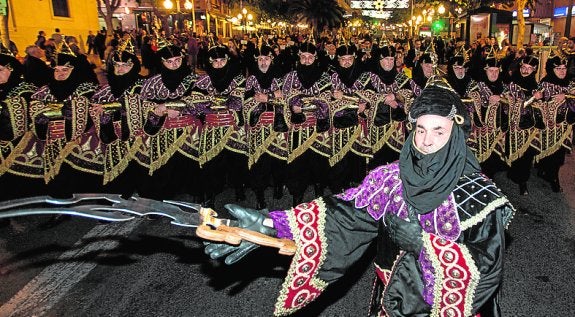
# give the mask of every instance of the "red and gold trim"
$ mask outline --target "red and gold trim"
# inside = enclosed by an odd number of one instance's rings
[[[434,284],[434,301],[430,316],[452,317],[457,316],[472,316],[472,305],[475,292],[480,276],[480,274],[467,248],[454,242],[443,239],[439,236],[423,232],[424,247],[430,259],[436,273]]]
[[[288,213],[288,218],[297,248],[296,254],[290,266],[287,277],[283,284],[277,301],[275,307],[274,316],[282,316],[290,314],[301,308],[317,298],[324,290],[328,284],[316,276],[325,259],[327,248],[327,242],[324,232],[326,208],[323,200],[320,198],[311,202],[298,205]]]

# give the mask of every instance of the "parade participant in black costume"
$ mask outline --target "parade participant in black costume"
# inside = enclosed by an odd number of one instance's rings
[[[451,87],[458,93],[461,98],[467,98],[469,90],[472,86],[476,84],[475,82],[472,82],[472,78],[468,72],[469,68],[469,64],[466,58],[464,51],[460,50],[448,61],[447,68],[447,80]]]
[[[16,148],[28,131],[29,124],[28,107],[31,95],[37,90],[36,86],[22,81],[23,66],[9,51],[0,52],[0,187],[3,188],[2,193],[2,197],[7,200],[14,198],[38,193],[36,191],[42,183],[23,176],[29,176],[16,173],[12,174],[10,169],[17,153]]]
[[[164,38],[158,39],[159,49],[156,54],[158,61],[158,73],[145,81],[141,89],[140,95],[144,103],[144,108],[149,109],[144,127],[145,134],[142,148],[136,155],[135,159],[148,170],[142,174],[143,179],[139,182],[137,191],[141,196],[164,198],[180,194],[190,194],[194,200],[200,197],[200,190],[198,180],[200,167],[196,162],[198,155],[198,142],[201,125],[200,121],[196,118],[197,113],[192,102],[188,97],[193,88],[195,81],[195,76],[187,66],[185,52],[179,47],[168,42]]]
[[[370,73],[366,71],[366,67],[356,59],[357,49],[355,45],[349,45],[344,39],[336,51],[337,64],[331,77],[332,92],[334,100],[330,104],[333,127],[330,132],[332,151],[329,161],[331,168],[329,176],[329,186],[333,192],[340,192],[352,182],[357,183],[365,176],[366,168],[365,164],[366,158],[370,156],[370,148],[363,128],[367,125],[365,111],[368,103],[367,98],[363,93],[370,81]]]
[[[122,41],[116,50],[110,58],[110,63],[107,68],[107,84],[95,93],[91,100],[96,116],[96,124],[99,128],[99,137],[104,146],[104,162],[103,181],[104,185],[108,184],[105,190],[109,192],[118,192],[130,197],[136,185],[134,173],[134,168],[128,169],[129,164],[135,164],[132,159],[141,143],[142,139],[145,112],[142,106],[140,91],[144,81],[139,74],[141,69],[140,61],[134,52],[130,41]]]
[[[546,76],[541,80],[539,89],[543,91],[543,102],[540,104],[541,108],[542,120],[545,124],[545,128],[540,130],[536,142],[538,152],[535,158],[539,165],[538,174],[549,182],[554,192],[561,192],[562,190],[559,180],[559,169],[565,162],[566,151],[571,150],[572,126],[575,121],[575,99],[565,97],[574,93],[575,83],[567,78],[567,59],[556,55],[547,59],[546,66]]]
[[[225,186],[221,179],[227,179],[235,192],[236,200],[245,200],[245,184],[247,177],[247,139],[244,124],[244,114],[242,110],[245,86],[245,78],[239,65],[230,59],[230,54],[227,47],[213,43],[208,52],[209,63],[205,74],[198,79],[193,90],[192,97],[198,112],[204,123],[199,148],[199,159],[204,176],[205,203],[212,207],[214,203],[215,195],[221,192]]]
[[[64,44],[61,51],[57,54],[53,66],[54,70],[52,79],[46,86],[42,87],[31,97],[30,110],[30,116],[33,121],[33,131],[35,135],[23,149],[22,156],[26,155],[35,162],[42,162],[37,165],[20,165],[12,168],[23,169],[42,175],[49,188],[49,194],[57,196],[69,196],[73,192],[94,192],[99,190],[102,182],[100,176],[103,162],[100,155],[99,141],[94,132],[94,127],[90,112],[90,98],[98,87],[92,81],[93,74],[89,74],[87,70],[83,68],[81,60]]]
[[[275,306],[274,315],[280,316],[294,313],[318,297],[330,285],[342,278],[375,240],[378,246],[375,261],[376,281],[373,288],[369,316],[501,316],[499,305],[499,292],[503,276],[505,244],[505,230],[514,215],[513,207],[493,182],[481,174],[478,162],[465,143],[471,128],[469,113],[456,93],[443,83],[433,84],[434,80],[415,101],[409,112],[409,121],[413,128],[402,150],[399,162],[382,166],[371,171],[360,186],[348,190],[342,194],[319,198],[286,211],[275,211],[265,215],[258,211],[234,205],[226,206],[243,227],[272,236],[294,240],[297,249]],[[204,251],[212,258],[224,257],[227,264],[234,263],[258,246],[245,241],[238,246],[209,243]]]
[[[419,95],[421,91],[419,86],[402,72],[398,72],[395,66],[395,47],[388,45],[383,45],[374,56],[375,58],[369,88],[371,96],[370,100],[371,106],[367,113],[368,115],[369,141],[373,157],[369,163],[370,169],[397,160],[405,139],[404,127],[405,113],[413,101],[413,96]],[[425,62],[430,57],[427,54]]]
[[[254,60],[249,65],[249,71],[251,75],[247,78],[243,109],[248,120],[247,132],[248,136],[248,163],[250,170],[250,187],[255,190],[258,210],[266,207],[264,191],[269,184],[273,182],[275,198],[281,198],[282,190],[285,180],[285,159],[287,155],[285,145],[287,141],[286,135],[287,127],[284,116],[283,97],[281,92],[282,76],[278,65],[274,63],[274,58],[271,47],[263,46],[256,50]],[[279,143],[278,138],[284,141]]]
[[[506,143],[506,161],[510,166],[508,176],[511,180],[519,185],[519,191],[521,195],[528,195],[528,191],[527,182],[529,179],[533,161],[536,151],[532,146],[532,142],[536,136],[537,132],[535,128],[536,120],[535,110],[533,104],[538,102],[543,97],[542,93],[538,90],[538,84],[535,77],[539,63],[539,59],[531,55],[522,59],[519,70],[512,74],[512,81],[508,86],[508,90],[511,101],[508,109],[509,127]]]
[[[469,92],[469,96],[473,101],[474,108],[472,112],[474,127],[471,138],[470,145],[482,167],[482,170],[488,177],[493,178],[494,174],[498,171],[506,168],[503,163],[505,143],[505,133],[508,128],[508,118],[504,111],[508,106],[508,100],[505,96],[506,85],[503,83],[501,62],[494,56],[490,56],[485,60],[484,79],[478,82],[476,88]]]
[[[428,80],[433,74],[433,67],[432,54],[429,52],[425,52],[420,56],[418,61],[415,65],[412,72],[412,79],[419,88],[419,90],[424,88]]]
[[[288,109],[287,113],[289,121],[288,168],[286,181],[288,189],[292,195],[294,205],[303,201],[303,196],[307,187],[313,184],[318,195],[323,191],[326,185],[326,177],[329,167],[328,158],[331,154],[331,147],[328,143],[329,139],[327,135],[330,125],[329,102],[331,98],[331,80],[330,76],[319,63],[317,50],[313,41],[308,41],[301,44],[299,48],[299,62],[295,70],[285,76],[282,90]]]

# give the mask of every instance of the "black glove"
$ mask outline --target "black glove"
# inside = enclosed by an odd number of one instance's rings
[[[402,250],[419,254],[423,246],[422,233],[422,229],[416,216],[410,212],[410,222],[404,220],[393,214],[387,214],[385,218],[391,240]]]
[[[263,225],[263,222],[266,218],[267,211],[265,210],[260,211],[249,208],[245,208],[234,204],[228,204],[224,206],[239,222],[238,227],[262,233],[263,234],[274,237],[276,236],[276,230],[272,228]],[[224,262],[228,265],[234,264],[250,252],[259,247],[259,245],[246,241],[242,241],[239,246],[219,243],[205,243],[205,253],[213,259],[217,259],[226,256],[225,261]]]

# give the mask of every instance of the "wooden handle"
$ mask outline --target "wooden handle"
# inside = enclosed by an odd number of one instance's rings
[[[282,239],[274,238],[258,232],[236,227],[230,227],[225,225],[221,225],[214,229],[206,225],[200,225],[196,230],[196,234],[200,237],[207,240],[219,242],[223,242],[235,245],[240,244],[242,240],[248,241],[259,245],[273,247],[279,249],[279,253],[285,255],[291,255],[295,254],[296,248],[294,241],[286,239]]]

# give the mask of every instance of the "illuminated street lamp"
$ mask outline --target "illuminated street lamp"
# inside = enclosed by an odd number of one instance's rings
[[[193,1],[187,0],[186,0],[184,4],[184,9],[187,10],[192,10],[192,24],[193,32],[196,32],[195,13]],[[168,10],[172,10],[174,7],[174,3],[170,0],[164,0],[163,3],[164,8]],[[176,0],[176,13],[179,14],[181,13],[180,0]]]
[[[243,31],[243,33],[246,33],[247,31],[247,25],[253,20],[253,16],[250,12],[249,14],[246,8],[242,8],[242,13],[238,13],[237,17],[237,21],[238,21],[241,23]]]
[[[189,0],[185,0],[187,1],[184,4],[184,8],[187,10],[191,10],[193,7],[192,1],[191,3]]]
[[[442,15],[446,12],[446,10],[443,4],[441,4],[438,8],[438,12],[441,16]]]

